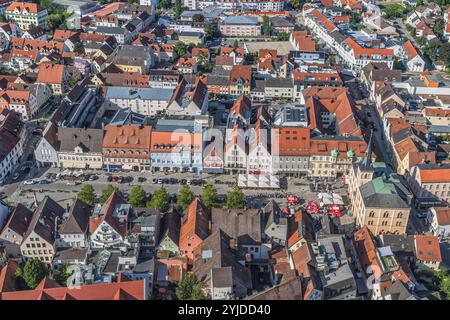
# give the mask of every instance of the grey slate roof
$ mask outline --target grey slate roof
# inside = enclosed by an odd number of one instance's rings
[[[49,243],[53,244],[55,240],[55,224],[56,220],[61,221],[64,211],[64,209],[52,199],[50,197],[46,196],[43,201],[41,201],[35,211],[32,219],[24,238],[27,238],[33,231]]]
[[[211,212],[212,228],[213,231],[220,229],[230,237],[236,240],[238,244],[251,244],[260,243],[262,238],[262,211],[255,209],[230,209],[212,208]]]
[[[108,87],[105,95],[106,99],[131,99],[131,100],[135,99],[148,100],[169,101],[172,97],[173,91],[172,89],[150,88],[121,87]]]
[[[224,24],[233,25],[258,25],[258,19],[257,17],[243,16],[228,16],[230,17],[226,17],[224,21]]]
[[[61,234],[84,234],[87,232],[89,224],[89,217],[92,211],[93,207],[89,205],[78,199],[76,199],[69,211],[69,216],[65,222],[61,226],[59,232]]]
[[[60,151],[65,152],[73,152],[76,146],[80,146],[84,152],[98,153],[102,153],[103,129],[94,129],[72,128],[65,128],[63,127],[58,129],[58,136],[60,143]]]
[[[401,196],[401,191],[399,187],[394,183],[386,180],[387,179],[383,176],[376,178],[360,187],[360,189],[364,203],[366,207],[372,207],[395,208],[409,208],[409,206],[406,202]]]

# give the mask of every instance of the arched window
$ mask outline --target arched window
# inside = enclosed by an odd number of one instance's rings
[[[383,218],[388,218],[389,216],[389,211],[388,213],[387,211],[383,213]]]
[[[374,217],[375,213],[376,212],[372,211],[369,213],[369,217],[372,217],[370,218]]]
[[[401,212],[399,212],[397,216],[397,218],[401,219],[402,217],[403,219],[403,213]]]

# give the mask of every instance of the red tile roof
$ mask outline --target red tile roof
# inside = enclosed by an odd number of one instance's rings
[[[302,51],[315,51],[316,49],[316,44],[312,38],[308,35],[306,31],[295,31],[291,33],[291,36],[294,41],[296,45],[296,49]]]
[[[442,260],[438,237],[435,236],[417,235],[416,234],[415,239],[416,259],[423,261],[437,261],[441,262]]]
[[[64,65],[58,64],[45,63],[41,63],[39,66],[39,70],[36,82],[38,83],[49,84],[60,84],[60,86],[63,82],[64,69]]]
[[[408,56],[408,60],[410,60],[417,56],[418,54],[417,50],[416,49],[411,42],[411,41],[408,40],[404,45],[404,49],[406,52]]]
[[[151,137],[151,152],[156,153],[161,153],[180,152],[180,150],[191,150],[191,152],[202,152],[202,133],[182,132],[165,132],[152,130]]]
[[[123,237],[125,236],[127,229],[127,220],[123,223],[119,222],[120,217],[113,217],[116,205],[125,204],[127,203],[114,191],[103,206],[100,215],[97,217],[91,216],[89,219],[89,233],[91,236],[104,221],[108,223],[111,227]]]
[[[422,183],[439,183],[450,182],[450,169],[448,168],[437,168],[433,169],[421,168],[419,172],[420,175],[420,179]]]
[[[3,292],[8,292],[15,291],[16,289],[15,281],[16,279],[15,273],[18,268],[18,263],[13,260],[9,260],[3,267],[0,271],[0,293]]]
[[[36,14],[44,10],[46,10],[40,6],[41,5],[35,3],[21,2],[13,2],[6,8],[5,12],[11,12],[17,9],[21,13],[28,12],[34,14]]]
[[[198,197],[187,207],[183,221],[180,231],[179,243],[179,247],[181,251],[194,251],[201,243],[210,233],[211,213],[209,209],[205,207]]]
[[[376,247],[373,240],[369,230],[368,230],[367,226],[363,226],[360,230],[356,231],[353,236],[353,241],[356,253],[360,261],[363,272],[368,273],[372,273],[369,271],[369,266],[371,266],[375,269],[374,271],[378,270],[378,271],[382,270],[377,259]],[[377,273],[375,276],[379,276]]]
[[[302,91],[302,93],[305,98],[305,104],[309,113],[310,129],[321,128],[321,119],[320,114],[323,110],[335,114],[337,123],[339,128],[339,135],[350,134],[348,135],[361,137],[362,133],[360,128],[357,123],[353,111],[353,104],[346,88],[342,87],[321,87],[313,86]]]
[[[145,291],[145,283],[142,279],[137,281],[122,281],[114,283],[87,285],[78,286],[73,288],[61,287],[49,287],[43,288],[40,286],[33,290],[28,290],[9,292],[4,292],[0,293],[0,300],[146,300]]]
[[[273,156],[279,155],[282,156],[310,156],[310,128],[294,127],[286,127],[284,128],[273,128],[274,133],[272,135],[274,138],[272,143],[276,143],[278,140],[278,150],[272,147]]]
[[[354,52],[355,59],[362,59],[364,55],[368,58],[365,59],[377,59],[373,56],[378,55],[383,57],[381,58],[385,58],[389,56],[393,58],[394,57],[394,53],[392,49],[365,48],[361,47],[356,41],[348,37],[345,41],[347,45],[351,47],[353,50],[353,54]]]
[[[448,207],[434,207],[436,214],[437,220],[440,226],[441,225],[450,225],[450,208]]]
[[[326,28],[330,33],[336,30],[337,29],[336,25],[332,22],[325,16],[319,11],[316,9],[313,10],[309,13],[320,22],[324,28]]]

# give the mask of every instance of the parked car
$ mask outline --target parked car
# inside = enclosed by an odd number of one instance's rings
[[[416,215],[417,217],[422,219],[427,217],[427,212],[423,211],[420,211],[419,213],[418,211]]]
[[[107,179],[108,182],[111,182],[113,180],[113,176],[108,176]]]
[[[140,182],[141,183],[146,181],[147,179],[144,177],[138,177],[138,182]]]
[[[28,180],[24,181],[24,184],[27,185],[32,185],[36,183],[36,181],[32,180]]]
[[[95,175],[91,175],[88,180],[91,181],[97,180],[98,178],[99,177]]]
[[[43,131],[41,128],[37,128],[32,131],[32,135],[34,135],[38,136],[42,135]]]
[[[45,179],[41,180],[40,179],[39,184],[49,184],[50,183],[49,180]]]

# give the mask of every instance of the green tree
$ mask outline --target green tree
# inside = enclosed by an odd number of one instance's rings
[[[241,189],[236,186],[234,188],[227,193],[226,204],[228,208],[233,209],[241,209],[245,207],[245,196]]]
[[[54,279],[62,286],[67,286],[67,281],[71,275],[72,274],[68,269],[68,264],[63,264],[61,268],[60,269],[58,274],[54,276]]]
[[[139,186],[135,186],[131,189],[129,198],[128,203],[134,207],[145,207],[146,203],[146,194],[144,190]]]
[[[68,80],[68,85],[72,88],[77,84],[80,79],[81,81],[82,76],[79,70],[75,68]]]
[[[214,24],[209,22],[205,25],[204,29],[206,38],[207,37],[210,38],[210,37],[214,37],[219,36],[219,31],[217,27],[217,24]]]
[[[106,202],[111,195],[112,194],[115,192],[116,192],[121,195],[121,193],[118,188],[113,186],[110,183],[107,187],[102,190],[102,193],[99,199],[99,202],[102,204]]]
[[[48,275],[49,271],[46,264],[38,259],[29,259],[25,264],[22,271],[17,273],[16,275],[20,275],[24,280],[27,286],[31,289],[36,288],[39,283],[44,279],[44,277]]]
[[[382,6],[381,9],[387,19],[394,18],[398,18],[402,17],[410,12],[413,8],[411,7],[405,6],[398,4],[388,4]]]
[[[179,210],[183,210],[185,209],[191,204],[195,197],[193,193],[188,185],[183,185],[181,188],[177,197],[177,209]]]
[[[209,208],[216,207],[218,206],[218,199],[217,190],[214,186],[210,184],[206,184],[204,187],[203,192],[201,199],[205,206]]]
[[[291,0],[290,2],[289,0],[289,5],[294,9],[301,9],[304,3],[304,0]]]
[[[277,34],[276,40],[279,41],[288,41],[290,36],[290,34],[285,32],[281,32]]]
[[[182,10],[181,0],[176,0],[175,3],[175,7],[174,11],[175,15],[175,19],[179,19],[182,13],[183,9]]]
[[[96,198],[95,190],[91,184],[85,184],[78,193],[77,198],[78,199],[84,202],[89,205],[94,205]]]
[[[179,284],[179,285],[176,289],[176,295],[179,300],[202,300],[206,299],[206,297],[202,290],[202,286],[201,282],[197,278],[197,276],[193,273],[188,273],[183,279]]]
[[[151,208],[155,208],[161,211],[162,212],[167,212],[170,208],[170,197],[166,189],[162,186],[161,187],[161,188],[157,190],[153,193],[152,198],[147,204],[147,207]]]
[[[186,54],[187,50],[187,46],[181,41],[177,41],[175,44],[174,49],[178,56],[184,56]]]
[[[169,0],[160,0],[159,5],[158,3],[158,8],[161,9],[169,9],[171,6],[171,1]]]
[[[270,36],[271,32],[269,17],[268,16],[264,16],[263,18],[262,29],[264,35],[266,36]]]
[[[445,27],[445,23],[443,19],[438,19],[440,20],[436,20],[434,25],[433,28],[433,32],[437,35],[442,36]]]

